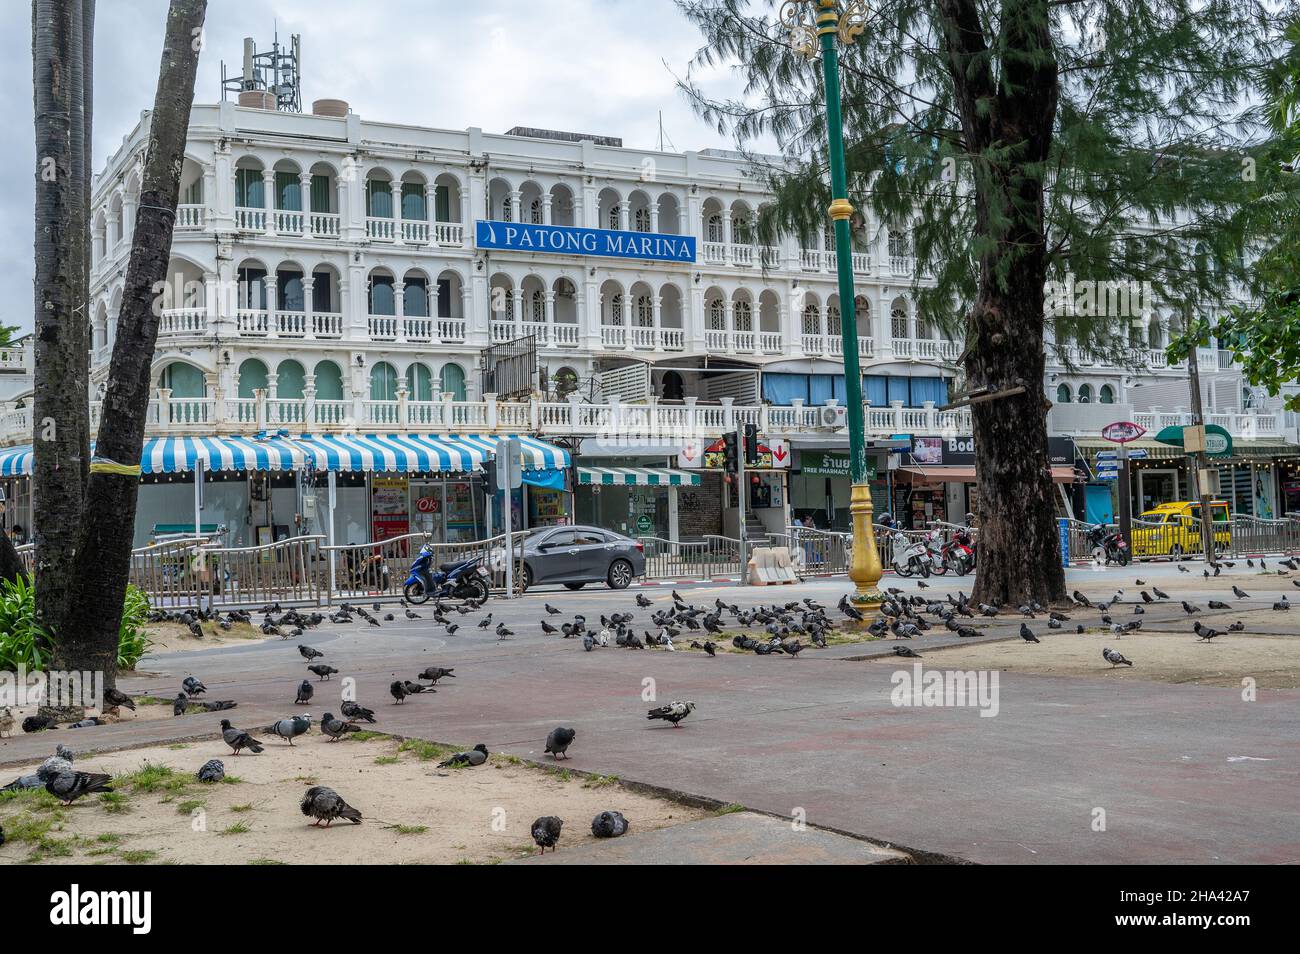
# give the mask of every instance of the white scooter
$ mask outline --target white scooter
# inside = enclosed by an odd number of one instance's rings
[[[895,528],[891,533],[890,538],[892,549],[891,564],[894,570],[902,577],[911,577],[915,572],[924,577],[930,577],[931,562],[926,545],[922,541],[911,542],[905,534]]]

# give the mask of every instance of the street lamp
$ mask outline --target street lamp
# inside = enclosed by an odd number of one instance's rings
[[[857,588],[855,603],[879,603],[882,597],[877,586],[883,572],[873,529],[873,507],[866,475],[865,433],[851,251],[850,218],[854,210],[847,196],[841,109],[837,41],[850,45],[865,28],[866,4],[860,0],[786,0],[780,11],[780,22],[789,32],[789,45],[799,54],[815,60],[820,42],[826,100],[832,202],[827,210],[834,224],[836,259],[844,359],[852,489],[850,503],[853,537],[849,576]]]

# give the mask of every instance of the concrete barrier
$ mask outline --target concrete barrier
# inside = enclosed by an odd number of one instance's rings
[[[752,585],[765,585],[795,583],[799,581],[793,565],[789,548],[764,546],[752,548],[747,567],[748,582]]]

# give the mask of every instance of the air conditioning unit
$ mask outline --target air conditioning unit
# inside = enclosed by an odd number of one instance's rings
[[[837,429],[846,426],[846,407],[830,405],[818,408],[818,422],[820,427],[830,429]]]

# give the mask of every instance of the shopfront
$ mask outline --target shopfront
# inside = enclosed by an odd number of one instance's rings
[[[805,525],[846,532],[852,529],[849,508],[852,482],[850,474],[850,453],[848,449],[821,449],[803,448],[795,451],[795,460],[790,476],[790,496],[791,518],[797,518]],[[886,457],[882,454],[868,453],[866,475],[871,491],[876,515],[889,509],[888,481],[883,474]]]
[[[666,459],[658,457],[653,465],[637,459],[601,458],[599,466],[587,465],[581,460],[577,468],[576,507],[577,523],[603,527],[631,537],[656,537],[667,540],[678,540],[679,488],[697,488],[701,484],[700,475],[666,466]]]

